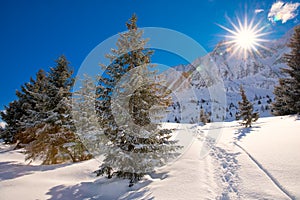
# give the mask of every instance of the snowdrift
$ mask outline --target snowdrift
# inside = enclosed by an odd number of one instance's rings
[[[160,200],[179,199],[300,199],[300,133],[300,121],[294,116],[286,116],[284,117],[276,117],[262,118],[250,128],[242,128],[236,121],[223,123],[216,126],[209,124],[205,126],[198,126],[186,124],[164,124],[168,127],[176,128],[175,137],[186,146],[180,157],[167,165],[156,170],[156,173],[146,175],[142,181],[129,188],[128,181],[114,178],[109,180],[104,177],[97,177],[92,173],[102,163],[95,159],[79,163],[44,166],[37,165],[37,163],[25,163],[22,150],[11,150],[9,146],[2,144],[0,150],[0,189],[1,199],[9,200],[20,199],[99,199],[103,200],[120,199],[156,199]],[[210,138],[211,130],[219,128],[221,135],[215,140]],[[204,148],[208,150],[205,155],[201,154]],[[191,135],[186,139],[187,134]]]

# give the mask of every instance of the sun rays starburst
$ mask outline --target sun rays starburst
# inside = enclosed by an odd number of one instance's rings
[[[261,26],[261,22],[256,22],[255,24],[254,19],[248,21],[248,19],[246,15],[243,21],[243,23],[238,17],[237,20],[237,24],[233,23],[231,19],[228,18],[229,21],[233,28],[231,29],[219,24],[217,25],[219,26],[228,32],[229,34],[225,35],[226,40],[224,44],[229,47],[227,49],[233,50],[232,51],[232,55],[236,55],[245,57],[246,59],[249,55],[253,55],[256,53],[260,55],[259,48],[267,49],[266,48],[262,43],[269,41],[263,38],[263,37],[269,33],[265,31],[265,26]]]

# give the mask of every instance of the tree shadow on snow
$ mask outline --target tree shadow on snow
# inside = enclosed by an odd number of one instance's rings
[[[248,128],[243,127],[238,129],[237,131],[238,132],[234,134],[238,135],[234,138],[238,140],[238,141],[245,137],[252,132],[257,129],[262,128],[259,126],[253,126],[251,127],[246,127]]]
[[[150,173],[149,176],[152,180],[153,179],[160,180],[158,179],[162,180],[168,177],[168,174],[166,172],[162,172],[160,173]]]
[[[0,181],[5,180],[7,180],[17,178],[22,176],[31,174],[37,171],[47,171],[56,169],[62,167],[66,166],[68,164],[49,165],[26,165],[15,162],[10,162],[0,162]]]
[[[103,177],[93,182],[82,182],[78,184],[71,186],[58,185],[50,189],[46,194],[51,196],[48,200],[66,200],[64,199],[80,200],[85,199],[110,200],[115,199],[113,200],[142,199],[146,199],[153,200],[154,198],[151,193],[147,187],[152,181],[150,180],[144,180],[135,184],[134,186],[128,188],[128,180],[115,178],[109,179]]]

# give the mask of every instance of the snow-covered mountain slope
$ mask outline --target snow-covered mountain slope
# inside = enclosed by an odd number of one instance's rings
[[[178,79],[178,73],[182,73],[182,77],[187,77],[184,85],[181,90],[189,90],[190,96],[193,96],[198,105],[193,105],[194,109],[200,110],[200,106],[207,112],[214,112],[211,107],[211,103],[213,100],[211,92],[206,87],[210,88],[211,82],[223,84],[226,92],[226,116],[222,117],[226,120],[231,120],[235,118],[236,109],[238,105],[237,103],[240,99],[239,89],[240,85],[243,85],[248,98],[254,105],[255,110],[259,112],[261,116],[270,116],[270,104],[274,97],[273,92],[274,86],[278,84],[278,78],[283,76],[279,68],[287,67],[282,56],[290,51],[287,45],[294,32],[293,29],[288,32],[280,39],[262,43],[265,48],[259,47],[256,53],[247,57],[241,56],[238,53],[234,54],[232,49],[228,48],[223,41],[218,44],[213,51],[202,57],[197,58],[194,62],[188,65],[179,65],[174,67],[177,71],[176,75],[172,76],[173,73],[167,73],[166,79],[174,81]],[[188,111],[186,115],[179,116],[178,109],[169,116],[168,121],[180,118],[185,122],[195,121],[196,115],[189,118],[185,116],[192,115]],[[191,97],[185,99],[184,104],[189,107]],[[186,96],[187,91],[182,95],[178,92],[175,96]],[[187,87],[188,82],[193,88],[193,90]],[[202,104],[198,102],[198,100],[202,100]],[[217,117],[214,115],[213,120]]]
[[[170,128],[177,128],[176,136],[182,144],[186,143],[186,147],[181,156],[173,162],[163,167],[157,169],[155,173],[145,176],[142,181],[128,188],[128,180],[122,180],[115,178],[109,180],[104,177],[96,177],[92,172],[97,169],[101,162],[96,160],[92,160],[71,164],[63,164],[47,166],[41,166],[25,163],[23,154],[19,150],[5,151],[9,146],[0,145],[0,189],[1,199],[9,200],[20,199],[49,199],[54,200],[77,199],[86,199],[107,200],[116,199],[129,200],[133,199],[180,200],[187,199],[191,200],[206,199],[245,199],[249,200],[270,199],[283,200],[300,198],[300,155],[299,151],[300,141],[299,131],[300,127],[300,119],[296,120],[295,116],[288,116],[284,117],[277,117],[261,118],[250,128],[242,128],[236,121],[230,122],[208,124],[204,126],[199,126],[169,123],[163,125]],[[215,141],[210,138],[210,132],[216,129],[220,130],[222,134]],[[196,134],[190,130],[197,131],[196,137],[188,143],[185,139],[187,134]],[[211,149],[205,154],[200,153],[206,148]]]
[[[288,32],[280,39],[271,41],[265,42],[261,44],[264,48],[258,46],[258,52],[252,55],[250,53],[247,57],[241,56],[237,53],[233,53],[233,49],[229,49],[223,41],[218,44],[215,49],[206,56],[196,59],[192,64],[188,66],[189,70],[196,70],[195,68],[203,63],[207,56],[211,59],[215,64],[226,86],[227,92],[235,91],[235,88],[237,84],[251,85],[253,89],[257,88],[266,89],[273,89],[274,83],[274,78],[277,83],[277,80],[281,75],[279,68],[286,66],[282,57],[286,53],[290,51],[289,47],[287,45],[294,31],[293,29]],[[199,87],[199,81],[198,77],[194,77],[192,83]]]

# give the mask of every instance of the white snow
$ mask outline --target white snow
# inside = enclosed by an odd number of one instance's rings
[[[295,30],[291,29],[282,38],[263,43],[264,48],[258,48],[259,54],[247,57],[247,59],[232,54],[233,48],[228,48],[222,40],[213,51],[202,57],[197,58],[193,63],[186,65],[179,65],[172,68],[168,71],[164,72],[165,76],[164,79],[173,91],[173,95],[180,106],[171,106],[169,109],[170,112],[166,121],[175,122],[175,118],[181,122],[188,123],[199,122],[199,114],[200,108],[205,110],[205,113],[212,112],[211,120],[216,121],[224,118],[227,121],[235,120],[235,115],[237,111],[235,107],[238,107],[237,102],[241,99],[239,91],[240,85],[243,85],[249,101],[253,103],[255,112],[259,112],[261,117],[271,116],[270,103],[274,98],[273,89],[278,83],[278,79],[285,76],[280,69],[288,67],[282,57],[287,53],[289,53],[291,49],[287,46]],[[226,96],[218,99],[219,105],[218,109],[226,109],[226,113],[222,114],[222,110],[217,114],[212,105],[217,93],[221,95],[224,88]],[[217,91],[213,92],[207,88],[210,80],[217,81],[213,85]],[[183,72],[191,75],[187,78],[183,78]],[[206,101],[201,102],[197,101],[202,99]],[[203,67],[207,70],[199,70]],[[176,84],[176,88],[172,85]]]
[[[300,141],[300,120],[296,120],[296,116],[291,116],[288,117],[262,118],[252,130],[250,130],[246,137],[241,139],[240,144],[245,150],[259,162],[267,172],[277,180],[278,184],[291,195],[300,199],[300,151],[299,139]],[[268,140],[268,144],[264,143]],[[282,123],[283,120],[287,123]]]
[[[99,199],[103,200],[120,199],[156,199],[160,200],[177,199],[220,199],[224,200],[229,199],[300,199],[300,155],[299,151],[300,143],[300,120],[296,120],[295,116],[261,118],[250,128],[242,128],[236,121],[220,123],[216,126],[209,124],[202,126],[198,126],[187,124],[164,124],[164,127],[177,128],[174,137],[179,140],[180,144],[187,146],[180,157],[167,165],[156,170],[156,173],[146,175],[143,180],[132,187],[128,187],[128,180],[122,180],[115,178],[109,180],[104,177],[97,177],[92,173],[101,163],[95,159],[79,163],[45,166],[40,166],[35,163],[24,163],[24,154],[19,150],[11,150],[9,146],[2,144],[0,150],[0,198],[5,200],[24,199]],[[221,136],[215,141],[209,138],[215,133],[211,130],[221,130]],[[204,148],[211,149],[205,156],[201,154]]]
[[[0,122],[0,127],[4,128],[6,125],[6,123],[1,121]]]

